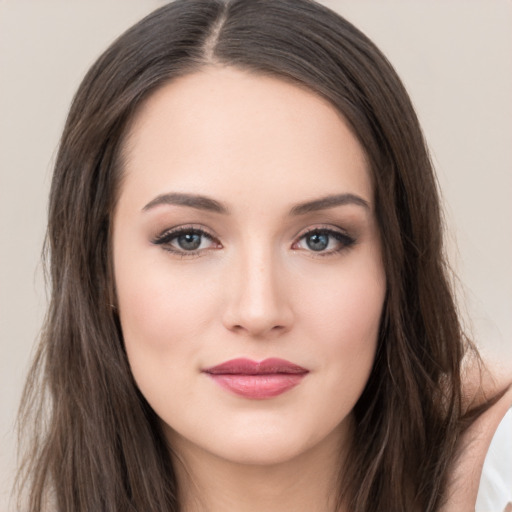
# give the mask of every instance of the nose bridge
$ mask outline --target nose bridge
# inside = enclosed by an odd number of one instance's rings
[[[283,281],[284,277],[281,272],[279,257],[269,243],[258,243],[254,241],[239,250],[237,254],[233,278],[225,319],[226,327],[254,335],[263,335],[272,331],[281,331],[289,327],[291,320],[291,310]]]

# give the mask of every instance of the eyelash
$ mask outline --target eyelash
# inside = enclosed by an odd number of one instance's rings
[[[152,242],[155,245],[163,246],[163,249],[182,258],[192,258],[197,257],[206,251],[212,250],[212,248],[191,250],[175,249],[170,244],[180,236],[187,235],[198,235],[206,238],[220,246],[220,242],[212,235],[203,229],[193,226],[182,226],[177,228],[166,231],[155,238]],[[316,227],[310,229],[303,233],[293,245],[314,234],[319,235],[325,235],[336,240],[340,245],[340,247],[326,251],[315,251],[311,249],[309,252],[315,257],[325,257],[333,255],[349,249],[356,243],[356,239],[340,231],[325,227]]]
[[[183,226],[166,231],[155,238],[152,242],[154,244],[163,246],[163,249],[182,258],[191,258],[200,256],[202,252],[212,250],[210,249],[195,250],[187,251],[182,249],[180,250],[174,248],[170,245],[172,241],[176,239],[180,236],[192,234],[207,238],[218,245],[221,245],[215,238],[215,237],[203,229],[192,226]]]
[[[335,249],[331,249],[327,251],[318,251],[310,250],[310,251],[314,257],[326,257],[340,253],[349,249],[356,243],[356,239],[341,231],[335,230],[331,228],[323,227],[317,227],[306,230],[306,232],[300,235],[298,241],[305,239],[313,234],[320,235],[326,235],[329,237],[333,238],[339,243],[339,247]],[[294,242],[295,246],[298,242]]]

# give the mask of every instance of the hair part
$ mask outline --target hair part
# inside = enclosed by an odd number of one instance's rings
[[[112,510],[158,512],[180,510],[178,487],[168,447],[156,415],[136,387],[125,354],[120,324],[116,312],[111,250],[111,221],[123,179],[123,148],[131,121],[145,99],[165,83],[209,65],[234,67],[291,81],[324,97],[344,116],[364,149],[371,168],[387,283],[387,294],[380,332],[378,351],[372,375],[354,410],[356,426],[353,445],[344,465],[340,466],[339,500],[354,512],[392,510],[434,512],[442,503],[448,468],[467,422],[462,416],[460,366],[466,345],[459,323],[443,255],[441,218],[436,181],[417,117],[405,90],[389,62],[366,36],[337,14],[309,0],[178,0],[155,11],[118,38],[88,71],[73,101],[60,144],[51,189],[46,243],[51,299],[40,344],[27,382],[20,411],[20,426],[34,425],[19,479],[21,489],[28,489],[27,511],[36,512],[48,509],[69,512]]]

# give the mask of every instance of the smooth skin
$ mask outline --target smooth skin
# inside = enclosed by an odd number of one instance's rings
[[[299,510],[334,512],[333,495],[339,459],[351,436],[351,412],[363,390],[373,365],[386,285],[378,230],[373,207],[372,181],[362,148],[339,113],[330,104],[312,92],[284,81],[227,67],[210,66],[164,85],[145,102],[132,124],[124,148],[124,174],[113,224],[114,269],[119,313],[128,359],[138,387],[161,420],[173,453],[184,512],[235,512]],[[202,370],[240,356],[258,361],[272,357],[283,358],[310,371],[298,386],[276,397],[258,400],[241,397],[221,388]]]
[[[373,202],[372,185],[363,150],[336,109],[315,94],[282,81],[229,68],[211,67],[169,83],[150,97],[137,116],[127,140],[125,174],[114,220],[114,264],[119,312],[129,362],[139,388],[162,421],[176,459],[186,512],[198,510],[221,511],[332,510],[329,494],[334,487],[339,454],[350,437],[350,413],[363,390],[373,363],[386,285]],[[258,361],[272,357],[283,358],[310,371],[297,387],[272,399],[256,400],[233,395],[213,382],[200,370],[241,356]],[[189,229],[181,238],[171,231],[177,228]],[[217,203],[194,199],[190,195],[208,197]],[[310,203],[330,197],[326,204]],[[198,484],[195,489],[186,485],[192,480]]]
[[[485,459],[493,437],[501,421],[507,412],[512,406],[512,361],[497,361],[488,356],[486,366],[493,370],[482,369],[478,361],[469,361],[464,375],[465,401],[465,407],[472,407],[482,403],[494,395],[505,392],[498,402],[485,412],[466,432],[460,446],[460,455],[456,460],[450,476],[446,503],[439,512],[463,512],[474,511],[478,493],[480,480]],[[512,512],[512,503],[508,503],[503,512]]]

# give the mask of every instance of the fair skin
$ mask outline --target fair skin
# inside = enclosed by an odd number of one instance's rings
[[[506,390],[505,394],[474,423],[464,434],[459,451],[459,455],[449,476],[447,500],[439,512],[465,512],[474,510],[478,494],[481,475],[486,455],[495,432],[504,416],[512,406],[512,369],[511,362],[507,360],[497,361],[495,357],[486,354],[486,368],[492,368],[492,375],[488,369],[482,370],[475,360],[466,362],[466,369],[463,376],[465,397],[464,404],[465,408],[479,405],[491,397]],[[510,512],[512,504],[508,503],[503,512]]]
[[[229,68],[211,67],[171,82],[151,96],[136,117],[126,143],[125,175],[114,219],[114,264],[118,306],[128,358],[138,386],[160,419],[173,451],[184,512],[304,510],[323,512],[334,510],[331,492],[335,487],[340,454],[350,438],[351,412],[364,387],[372,367],[386,284],[373,205],[372,184],[362,149],[338,112],[318,95],[282,81]],[[241,396],[219,385],[203,370],[240,357],[258,361],[278,357],[306,369],[306,374],[295,387],[271,397]],[[191,202],[178,194],[206,196],[218,203]],[[189,231],[180,235],[168,233],[179,226]],[[311,202],[329,197],[323,204]]]
[[[113,224],[114,267],[118,307],[128,357],[136,383],[160,419],[172,449],[184,512],[235,512],[298,510],[334,512],[332,496],[341,454],[350,439],[352,409],[365,386],[373,361],[386,284],[373,205],[372,183],[363,152],[341,116],[332,106],[311,92],[282,81],[230,68],[208,67],[167,84],[150,97],[137,114],[125,144],[125,168]],[[257,361],[278,357],[308,370],[297,386],[271,397],[242,396],[221,386],[202,370],[241,357]],[[511,391],[469,430],[449,488],[449,500],[442,512],[465,512],[474,508],[481,468],[492,434],[512,400]],[[488,395],[510,383],[506,370],[500,380],[483,382]],[[468,403],[479,401],[479,389],[467,389]],[[467,382],[478,382],[478,371],[469,369]],[[333,201],[314,207],[313,200],[335,196]]]

